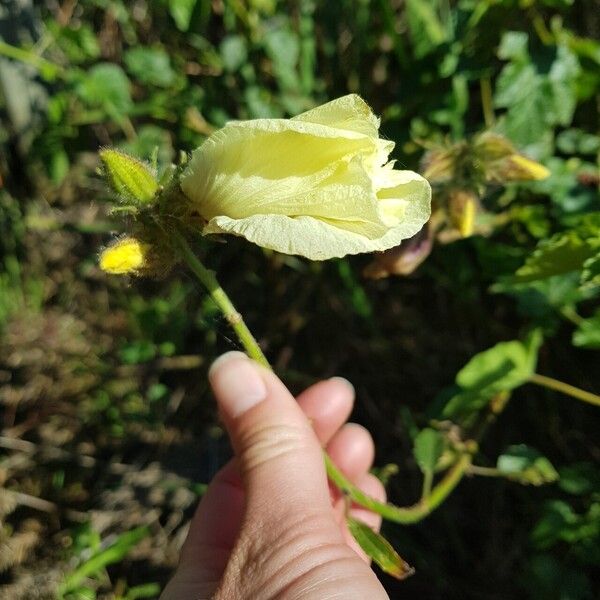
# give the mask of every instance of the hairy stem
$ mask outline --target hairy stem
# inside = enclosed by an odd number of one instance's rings
[[[249,356],[258,363],[270,369],[270,365],[256,340],[248,328],[245,322],[219,283],[213,271],[206,268],[191,249],[183,235],[176,231],[172,233],[181,256],[205,288],[239,339]]]
[[[591,392],[586,391],[566,383],[560,381],[553,378],[538,374],[533,374],[529,379],[530,382],[540,386],[560,392],[587,403],[600,406],[600,396]]]
[[[426,517],[445,500],[458,484],[471,464],[472,458],[470,453],[461,454],[457,461],[428,495],[413,506],[401,508],[390,504],[380,502],[369,496],[350,482],[338,469],[328,455],[324,451],[324,458],[328,477],[347,497],[351,501],[381,515],[383,517],[394,522],[408,524],[418,522]],[[172,234],[177,249],[181,257],[205,288],[232,328],[250,357],[266,368],[271,369],[269,362],[239,313],[219,283],[214,273],[205,267],[191,249],[184,235],[174,230]]]

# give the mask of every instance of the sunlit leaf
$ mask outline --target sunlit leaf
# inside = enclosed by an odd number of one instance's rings
[[[587,260],[597,255],[600,249],[600,211],[586,216],[577,226],[564,232],[559,233],[548,239],[541,241],[536,249],[521,268],[517,270],[515,278],[517,282],[524,282],[533,281],[581,269]]]
[[[593,316],[580,322],[573,334],[573,344],[576,346],[589,349],[600,349],[600,309]]]

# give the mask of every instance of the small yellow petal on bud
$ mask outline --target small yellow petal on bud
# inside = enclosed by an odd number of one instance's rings
[[[507,158],[504,172],[507,180],[533,180],[537,181],[546,179],[551,173],[545,166],[520,154],[513,154]]]
[[[126,237],[118,241],[103,251],[100,256],[99,265],[102,270],[110,274],[120,275],[125,274],[135,274],[147,268],[148,256],[151,246],[134,238]]]
[[[455,190],[450,194],[449,201],[449,213],[452,223],[463,238],[469,237],[473,234],[475,227],[475,222],[478,206],[478,202],[476,196],[471,192],[463,190]]]

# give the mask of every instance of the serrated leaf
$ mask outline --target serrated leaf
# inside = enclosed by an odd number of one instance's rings
[[[142,205],[152,201],[159,186],[154,175],[146,165],[129,155],[113,149],[104,149],[99,153],[104,169],[104,173],[107,181],[115,193],[127,201]]]
[[[423,473],[434,473],[438,461],[445,449],[445,438],[440,432],[430,428],[425,428],[415,437],[413,452],[418,465]]]
[[[404,561],[385,538],[380,534],[371,529],[369,526],[355,519],[347,517],[347,525],[350,532],[356,540],[363,551],[385,572],[398,579],[404,579],[410,576],[414,573],[414,569]]]
[[[600,248],[600,211],[586,216],[579,225],[569,230],[557,234],[546,240],[541,241],[535,250],[522,267],[517,270],[515,277],[516,282],[530,282],[581,269],[586,261],[597,255]]]
[[[522,444],[509,447],[497,460],[497,468],[502,474],[523,484],[528,484],[537,486],[553,482],[558,479],[558,474],[550,461],[533,448]]]
[[[539,154],[543,149],[540,143],[544,142],[544,138],[552,135],[552,128],[558,125],[568,125],[573,117],[577,98],[577,83],[581,67],[576,56],[566,45],[560,45],[556,48],[537,51],[533,57],[528,53],[526,35],[521,32],[507,32],[504,36],[498,52],[499,59],[511,59],[498,76],[494,100],[496,107],[508,109],[499,127],[528,154],[537,148]]]

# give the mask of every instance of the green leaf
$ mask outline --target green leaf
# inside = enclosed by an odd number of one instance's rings
[[[436,12],[438,3],[431,0],[406,0],[406,6],[409,28],[416,58],[421,58],[427,55],[447,39],[447,33]]]
[[[137,137],[132,140],[124,142],[119,145],[119,149],[131,155],[151,159],[158,149],[158,154],[156,158],[159,165],[170,165],[174,158],[175,153],[169,132],[155,125],[148,124],[140,127],[137,132]]]
[[[414,573],[414,569],[400,557],[391,545],[381,534],[377,533],[365,524],[348,516],[347,525],[349,530],[360,546],[363,551],[386,573],[398,579],[404,579],[410,576]]]
[[[497,80],[494,102],[497,107],[507,109],[500,127],[508,137],[519,144],[523,150],[538,156],[549,153],[547,141],[551,140],[552,128],[558,125],[568,125],[573,117],[577,98],[577,85],[580,68],[576,55],[564,44],[555,48],[546,48],[532,58],[527,49],[526,33],[518,32],[506,32],[498,50],[498,58],[511,60],[502,70]]]
[[[600,309],[590,318],[582,321],[574,332],[572,339],[573,344],[578,347],[590,349],[600,349]]]
[[[508,31],[502,37],[498,51],[498,57],[503,60],[520,59],[528,60],[528,35],[526,32],[516,31]]]
[[[64,595],[74,590],[84,581],[90,576],[98,574],[106,567],[111,564],[121,561],[131,549],[143,539],[149,535],[150,531],[147,527],[142,526],[122,534],[110,545],[104,549],[94,553],[91,557],[71,573],[67,574],[63,582],[59,588],[59,595]]]
[[[457,386],[455,392],[451,394],[443,409],[442,414],[443,418],[454,418],[461,417],[467,420],[483,407],[487,406],[494,397],[500,398],[515,388],[526,383],[534,372],[537,364],[538,351],[542,341],[540,330],[534,330],[524,342],[516,341],[502,342],[493,347],[474,356],[459,372],[456,377]]]
[[[600,287],[600,251],[599,253],[591,257],[584,261],[581,278],[581,285],[583,289],[591,289]]]
[[[549,548],[561,541],[573,545],[579,542],[590,541],[597,549],[597,543],[600,536],[600,502],[592,503],[587,513],[579,514],[566,502],[558,500],[554,500],[546,503],[544,507],[544,514],[532,532],[532,541],[536,547],[544,549]]]
[[[283,27],[271,31],[267,33],[264,40],[265,50],[273,64],[273,69],[278,82],[282,90],[291,91],[298,91],[300,88],[300,81],[297,70],[300,53],[300,42],[297,34],[288,27]]]
[[[169,0],[169,11],[178,29],[185,32],[190,28],[191,19],[198,0]]]
[[[137,78],[140,82],[161,87],[168,87],[172,86],[176,78],[176,74],[171,65],[169,56],[162,48],[152,48],[139,47],[128,50],[124,55],[124,61],[127,68],[130,73]]]
[[[158,186],[155,176],[146,165],[134,158],[117,150],[105,149],[99,153],[104,169],[104,173],[107,181],[115,193],[126,201],[130,201],[140,205],[147,204],[154,199]]]
[[[576,495],[585,495],[600,489],[600,470],[594,464],[587,462],[583,462],[564,467],[559,470],[559,478],[558,485],[565,492]]]
[[[414,442],[414,447],[413,452],[418,465],[422,472],[433,474],[435,471],[437,463],[445,448],[445,438],[440,432],[430,428],[425,428],[417,436]]]
[[[535,250],[522,267],[517,270],[515,277],[516,282],[524,282],[533,281],[581,269],[587,260],[597,255],[600,248],[600,211],[589,215],[582,219],[579,225],[569,230],[557,234],[546,240],[541,241]]]
[[[139,600],[145,598],[156,598],[160,595],[161,591],[161,586],[157,583],[145,583],[147,584],[142,584],[129,588],[125,597],[124,600]]]
[[[225,70],[232,72],[236,72],[247,62],[248,56],[248,52],[246,40],[242,35],[228,35],[222,41],[219,49]]]
[[[45,23],[53,37],[55,43],[67,56],[71,64],[77,64],[97,58],[100,54],[100,47],[95,32],[89,24],[84,22],[80,22],[77,27],[59,25],[56,21],[50,21]]]
[[[538,350],[541,343],[541,334],[535,331],[526,342],[516,341],[502,342],[489,349],[474,356],[459,372],[456,377],[456,382],[462,389],[484,391],[491,395],[503,391],[509,391],[525,383],[535,371]]]
[[[600,136],[592,134],[576,128],[572,128],[561,132],[556,139],[557,148],[564,154],[588,154],[592,155],[600,151]]]
[[[522,444],[509,447],[497,460],[497,468],[502,474],[523,484],[528,484],[537,486],[553,482],[558,479],[558,474],[548,459],[543,456],[536,450],[525,445]]]
[[[90,69],[77,87],[76,90],[81,99],[90,106],[101,108],[113,118],[118,118],[129,113],[133,106],[130,91],[130,82],[123,70],[117,65],[109,63],[100,63]]]

